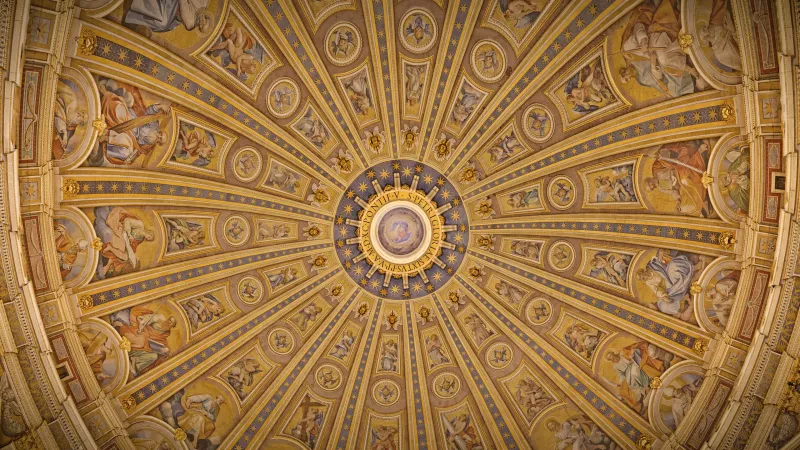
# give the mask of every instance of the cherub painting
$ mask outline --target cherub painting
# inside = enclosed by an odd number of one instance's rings
[[[430,370],[440,365],[450,363],[451,361],[445,350],[443,348],[444,344],[443,344],[439,335],[435,333],[425,336],[425,351],[428,357],[428,365]]]
[[[312,302],[301,309],[293,316],[289,320],[303,333],[309,330],[309,327],[316,323],[317,317],[323,312],[323,308],[315,302]]]
[[[188,123],[180,122],[178,141],[175,150],[170,159],[172,161],[197,167],[203,168],[208,167],[211,163],[218,155],[219,150],[217,142],[218,138],[212,133],[197,126]]]
[[[203,34],[210,32],[214,25],[214,17],[208,10],[210,0],[133,0],[125,3],[122,24],[148,37],[155,33],[165,33],[180,27],[188,31],[196,30]]]
[[[210,228],[209,223],[207,218],[192,218],[180,216],[164,216],[162,219],[164,223],[167,245],[165,254],[169,255],[198,249],[208,247],[207,234]]]
[[[266,273],[266,277],[273,292],[283,288],[298,280],[299,270],[292,265]]]
[[[593,281],[602,283],[616,289],[628,290],[628,276],[632,260],[635,255],[634,253],[610,250],[587,248],[584,251],[584,264],[581,269],[581,276],[587,277]]]
[[[311,105],[309,104],[304,112],[291,126],[294,131],[298,133],[301,137],[315,148],[320,153],[324,155],[335,145],[331,131]]]
[[[444,439],[447,444],[447,448],[462,450],[483,450],[487,448],[477,424],[468,405],[466,405],[447,412],[442,412],[440,416],[440,421]]]
[[[428,71],[430,66],[430,62],[418,63],[412,63],[405,60],[402,61],[404,81],[403,88],[404,97],[403,110],[403,114],[406,118],[415,119],[421,118],[422,112],[421,105],[423,101],[427,83]]]
[[[462,320],[470,336],[477,347],[481,347],[487,340],[496,335],[496,332],[488,326],[484,320],[476,313],[472,312],[465,315]]]
[[[512,130],[499,138],[492,147],[487,150],[488,158],[491,167],[489,168],[502,165],[510,160],[514,157],[523,154],[527,149],[517,136],[514,130]]]
[[[518,381],[514,393],[514,400],[524,413],[525,418],[528,423],[532,423],[537,416],[546,408],[557,401],[534,379],[530,375],[521,377]]]
[[[542,210],[544,209],[541,196],[541,186],[539,184],[532,186],[521,189],[502,196],[506,204],[501,204],[502,210],[513,211],[538,210]]]
[[[225,304],[218,297],[222,294],[214,292],[215,293],[207,293],[192,297],[179,303],[181,307],[186,314],[193,332],[201,330],[218,321],[226,312]]]
[[[278,162],[273,160],[270,164],[269,171],[263,185],[268,188],[274,189],[285,193],[299,196],[302,194],[301,189],[305,185],[307,180],[301,174]]]
[[[464,77],[457,91],[446,120],[445,127],[458,136],[463,131],[467,124],[474,115],[487,96],[487,92],[484,91]]]
[[[562,420],[550,419],[545,423],[545,427],[553,436],[555,440],[555,444],[553,448],[560,449],[581,449],[604,450],[616,450],[618,447],[614,441],[598,426],[586,415],[580,412]]]
[[[579,115],[587,114],[598,110],[603,106],[616,100],[614,93],[611,90],[605,76],[600,58],[598,58],[583,67],[578,72],[568,79],[564,89],[567,101],[571,104],[573,112]]]
[[[366,65],[360,69],[349,75],[337,78],[346,97],[357,122],[362,126],[369,124],[377,120],[377,108],[369,72]]]
[[[592,358],[596,349],[604,335],[602,331],[581,322],[576,321],[565,329],[563,336],[564,340],[571,349],[588,361]]]
[[[261,39],[242,18],[236,8],[232,8],[225,24],[222,28],[219,35],[204,53],[204,58],[214,67],[252,95],[256,93],[265,76],[278,64],[263,43]]]
[[[600,207],[605,207],[605,205],[633,206],[637,207],[641,206],[635,184],[635,177],[637,164],[633,162],[625,162],[581,172],[584,179],[586,195],[586,203]]]
[[[236,393],[240,400],[245,400],[250,393],[263,378],[266,374],[261,362],[252,354],[244,357],[235,363],[224,372],[224,379],[228,384]]]
[[[604,62],[604,58],[601,48],[579,63],[573,71],[567,73],[566,77],[555,83],[547,93],[558,107],[561,114],[565,131],[574,128],[590,120],[599,114],[603,114],[616,110],[624,104],[611,83]]]
[[[537,263],[541,262],[541,254],[543,243],[542,241],[535,241],[515,239],[511,241],[509,249],[511,254]]]
[[[348,328],[333,345],[328,354],[333,357],[343,360],[347,359],[355,342],[355,333]]]
[[[550,0],[496,0],[490,7],[490,12],[486,20],[489,27],[497,30],[503,34],[514,47],[517,54],[529,43],[533,36],[534,27],[538,21],[541,15],[550,3]]]

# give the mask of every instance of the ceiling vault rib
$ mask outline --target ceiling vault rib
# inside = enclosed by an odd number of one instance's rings
[[[426,103],[431,106],[425,109],[422,120],[420,132],[424,137],[419,148],[418,160],[424,161],[426,156],[428,147],[433,145],[439,139],[432,136],[433,130],[438,128],[447,109],[443,104],[447,94],[456,82],[461,61],[466,51],[466,45],[460,45],[462,41],[467,43],[478,18],[484,0],[467,0],[457,1],[449,2],[444,24],[441,28],[442,35],[440,39],[436,59],[434,64],[430,87],[425,95]]]
[[[75,194],[65,195],[61,203],[65,206],[85,207],[108,203],[145,204],[152,202],[168,205],[174,205],[176,201],[186,201],[189,205],[204,208],[245,211],[264,214],[272,214],[304,220],[330,221],[334,217],[326,210],[265,192],[215,182],[177,175],[146,171],[137,171],[132,175],[126,175],[126,172],[115,169],[98,168],[96,169],[78,169],[71,171],[66,179],[73,180],[78,183],[79,192]]]
[[[343,396],[338,406],[339,410],[332,430],[338,430],[338,436],[332,432],[332,436],[337,438],[335,446],[336,450],[343,450],[355,447],[355,442],[351,436],[351,430],[357,434],[364,414],[358,414],[357,411],[363,411],[363,406],[369,393],[367,389],[362,389],[369,386],[375,354],[372,350],[374,341],[380,332],[379,327],[379,318],[383,316],[384,300],[379,298],[373,308],[373,315],[369,322],[369,330],[363,334],[357,353],[361,355],[359,361],[351,371],[344,391],[350,395]],[[331,442],[329,448],[334,447]]]
[[[722,114],[723,106],[732,104],[734,98],[728,95],[721,96],[717,91],[695,95],[691,110],[680,99],[631,112],[566,139],[517,161],[511,166],[490,175],[466,192],[463,198],[468,199],[495,191],[507,181],[525,176],[525,178],[541,176],[596,159],[598,154],[607,155],[616,154],[661,143],[672,142],[685,139],[719,136],[739,130],[738,125]]]
[[[306,86],[329,120],[339,132],[344,134],[343,144],[356,155],[363,166],[367,168],[368,160],[360,143],[358,128],[351,118],[338,94],[333,81],[316,50],[308,33],[302,26],[300,16],[291,3],[284,0],[268,0],[264,2],[248,0],[255,10],[261,12],[257,16],[284,53],[292,66],[303,79]]]
[[[221,279],[236,273],[259,268],[292,257],[296,258],[308,254],[314,254],[326,249],[332,248],[332,244],[326,243],[311,245],[301,243],[291,244],[280,250],[271,250],[263,248],[250,249],[231,253],[196,259],[189,262],[177,263],[138,272],[133,275],[125,275],[92,283],[75,291],[75,295],[79,298],[85,297],[91,301],[91,307],[87,308],[94,314],[107,310],[109,304],[129,303],[137,302],[145,298],[176,292],[183,289],[182,280],[193,280],[197,283]]]
[[[635,448],[642,436],[647,436],[651,443],[656,432],[645,419],[635,414],[626,407],[600,384],[587,376],[575,376],[584,372],[565,357],[523,322],[512,315],[506,315],[484,297],[472,284],[465,281],[460,275],[455,278],[476,298],[478,307],[486,315],[498,326],[504,327],[509,338],[522,348],[527,347],[537,356],[530,358],[543,372],[587,414],[603,426],[604,430],[614,437],[616,442],[626,442],[628,447]]]
[[[409,414],[409,436],[416,436],[416,439],[410,439],[411,450],[427,450],[429,446],[428,437],[432,439],[430,444],[435,448],[435,443],[431,407],[429,403],[423,403],[422,393],[428,391],[427,380],[419,374],[420,367],[424,367],[420,345],[415,338],[419,335],[417,323],[411,311],[411,302],[406,302],[405,307],[405,320],[407,343],[405,350],[406,359],[410,363],[405,365],[406,377],[405,387],[407,391],[406,397]]]
[[[238,318],[232,323],[207,338],[208,345],[190,347],[180,355],[170,359],[155,369],[130,383],[117,395],[120,401],[131,398],[135,400],[135,405],[125,412],[131,417],[150,409],[200,376],[210,367],[221,361],[255,337],[265,328],[290,312],[293,305],[311,296],[320,289],[322,284],[342,270],[338,268],[320,274],[304,283],[282,299],[276,298]]]
[[[293,381],[305,379],[318,359],[324,356],[324,352],[317,351],[323,342],[343,328],[347,321],[342,319],[353,310],[358,292],[354,291],[346,301],[341,302],[330,314],[331,319],[324,328],[317,330],[300,349],[297,353],[278,375],[276,379],[285,381],[279,384],[275,383],[256,400],[251,409],[247,412],[223,441],[222,447],[237,450],[244,450],[254,443],[262,443],[275,424],[282,410],[278,409],[278,414],[273,414],[280,400],[284,398],[290,398],[301,388],[301,384]]]
[[[461,141],[457,147],[455,157],[448,165],[444,173],[448,176],[458,167],[468,154],[485,145],[486,141],[499,131],[500,127],[518,108],[521,103],[529,98],[541,88],[568,61],[583,48],[572,42],[586,42],[599,34],[638,4],[638,0],[618,0],[611,2],[579,1],[569,5],[544,36],[541,37],[512,74],[511,78],[503,85],[503,89],[492,97],[484,110],[474,123],[482,126],[471,135],[470,139]]]
[[[679,322],[669,323],[667,314],[654,314],[652,310],[631,300],[626,300],[560,276],[535,268],[520,269],[520,263],[500,256],[490,257],[483,252],[469,251],[470,255],[490,264],[512,278],[529,283],[536,283],[528,286],[553,296],[568,305],[580,310],[594,312],[596,317],[621,329],[636,330],[640,335],[660,344],[663,348],[687,359],[702,361],[702,354],[698,354],[695,349],[699,343],[706,345],[711,334],[702,330],[698,326]]]
[[[523,433],[512,418],[512,414],[481,364],[478,355],[469,347],[459,329],[453,325],[454,318],[449,317],[451,313],[448,308],[443,307],[442,300],[434,293],[432,297],[439,317],[446,331],[443,336],[458,350],[458,361],[463,374],[470,374],[464,377],[470,386],[473,393],[479,393],[484,402],[478,402],[478,408],[481,412],[487,424],[493,439],[499,448],[514,449],[531,449],[530,444]],[[489,424],[494,423],[494,428]]]
[[[162,50],[156,49],[150,41],[137,36],[129,38],[138,42],[135,50],[119,36],[128,34],[125,29],[96,19],[89,19],[81,24],[81,33],[90,32],[96,40],[97,45],[91,53],[78,52],[73,56],[93,72],[135,79],[141,85],[164,97],[179,99],[180,104],[193,107],[208,117],[212,117],[231,130],[247,136],[255,142],[274,152],[291,158],[330,182],[339,190],[344,190],[343,181],[338,175],[327,170],[327,164],[311,151],[299,151],[307,148],[271,120],[263,113],[241,99],[222,84],[183,61],[171,58]],[[115,27],[117,34],[98,28],[101,24],[105,27]],[[171,67],[166,67],[162,61],[170,61]]]
[[[663,247],[668,243],[670,249],[689,251],[716,256],[736,256],[735,246],[724,245],[720,237],[730,235],[735,238],[740,232],[740,227],[717,219],[683,218],[677,223],[674,216],[647,215],[631,213],[619,214],[612,220],[607,219],[603,214],[558,214],[538,216],[534,219],[518,217],[512,217],[482,222],[471,225],[470,231],[499,235],[554,237],[572,237],[578,231],[583,239],[594,239],[617,243],[624,242],[628,244]]]
[[[398,158],[401,144],[398,138],[399,132],[398,95],[396,90],[391,87],[398,86],[399,81],[396,64],[397,59],[393,57],[396,53],[396,43],[394,29],[394,11],[393,2],[387,1],[362,0],[362,5],[367,32],[376,80],[376,87],[384,93],[384,100],[381,104],[385,128],[388,132],[392,158]]]

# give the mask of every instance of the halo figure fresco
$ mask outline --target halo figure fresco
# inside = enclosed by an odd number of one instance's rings
[[[483,2],[314,0],[0,0],[0,103],[0,206],[0,447],[19,449],[242,450],[250,449],[467,450],[787,450],[800,448],[800,336],[799,233],[800,113],[800,6],[789,0],[493,0]]]

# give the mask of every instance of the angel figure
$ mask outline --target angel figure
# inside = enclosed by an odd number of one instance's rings
[[[298,270],[294,267],[287,267],[282,270],[276,273],[267,275],[267,278],[272,288],[275,289],[285,286],[296,280],[298,274]]]
[[[179,144],[174,155],[174,159],[187,159],[192,156],[196,158],[191,164],[198,167],[205,167],[209,165],[211,159],[215,156],[216,140],[214,135],[198,128],[194,128],[189,131],[187,127],[181,125],[179,133]]]
[[[476,429],[469,415],[465,414],[460,414],[450,419],[446,419],[442,420],[445,430],[445,437],[449,448],[460,450],[482,450],[485,448]]]
[[[404,31],[405,37],[413,39],[419,46],[425,39],[433,36],[433,32],[430,24],[426,23],[422,15],[420,14],[414,14],[411,21]]]
[[[339,29],[333,33],[330,43],[331,53],[337,58],[346,58],[356,48],[355,37],[351,30]]]
[[[424,84],[425,83],[424,76],[427,69],[423,66],[408,65],[405,69],[405,91],[406,103],[409,107],[413,107],[417,105],[422,97]]]
[[[490,47],[487,49],[479,52],[476,56],[476,60],[480,62],[482,66],[484,74],[491,77],[495,76],[500,68],[500,64],[499,57],[494,47]]]
[[[366,71],[362,71],[357,73],[348,79],[343,81],[343,87],[357,115],[367,115],[372,113],[374,107],[374,103],[370,86]]]
[[[548,0],[499,0],[499,7],[506,21],[514,22],[514,28],[524,28],[528,27],[536,21],[544,8],[548,5]]]
[[[212,54],[221,54],[223,68],[232,64],[235,68],[235,73],[237,77],[247,79],[249,75],[257,73],[259,66],[259,62],[252,53],[253,49],[257,46],[255,39],[245,30],[241,27],[229,22],[224,27],[220,38],[220,42],[210,48],[207,53]]]
[[[450,122],[459,127],[463,127],[485,95],[485,94],[468,84],[464,83],[458,93],[450,114]]]

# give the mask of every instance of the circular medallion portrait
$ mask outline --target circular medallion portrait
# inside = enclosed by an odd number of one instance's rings
[[[282,355],[290,353],[294,349],[295,345],[294,338],[291,332],[285,328],[279,327],[270,332],[268,338],[268,344],[271,350],[276,353]]]
[[[246,182],[252,181],[262,172],[262,156],[258,151],[250,147],[240,149],[236,152],[233,158],[233,171],[234,175],[239,181]]]
[[[336,367],[329,364],[324,364],[317,369],[315,373],[315,380],[318,386],[325,390],[332,391],[337,389],[342,383],[342,372]]]
[[[353,62],[358,56],[362,46],[362,42],[360,34],[358,30],[352,23],[346,22],[340,22],[333,25],[326,35],[325,42],[325,53],[330,62],[338,66],[345,66]]]
[[[571,268],[575,260],[575,251],[571,244],[564,241],[554,243],[548,253],[548,261],[553,269],[559,271],[565,271]]]
[[[526,317],[529,322],[535,325],[541,325],[547,322],[552,316],[552,305],[548,300],[542,297],[537,297],[529,303],[526,309]]]
[[[522,118],[523,124],[523,131],[526,136],[534,142],[539,143],[543,143],[551,138],[554,130],[553,117],[551,112],[544,105],[538,104],[531,104],[525,111]]]
[[[223,231],[223,235],[227,243],[233,246],[239,246],[246,243],[250,235],[250,226],[248,222],[244,217],[237,215],[233,215],[224,222]]]
[[[422,53],[428,51],[434,46],[437,36],[437,28],[436,23],[431,13],[424,9],[418,8],[414,8],[407,12],[402,18],[400,22],[400,40],[402,45],[408,50],[415,53]]]
[[[405,260],[413,260],[418,257],[417,253],[424,252],[430,243],[431,237],[431,227],[423,210],[418,206],[410,202],[401,201],[380,210],[374,219],[376,223],[371,230],[375,235],[374,243],[379,247],[379,254],[390,261],[400,263]]]
[[[447,399],[455,397],[461,389],[461,382],[458,376],[448,371],[437,376],[434,380],[434,393],[439,397],[443,399]]]
[[[576,191],[574,183],[569,177],[563,176],[557,176],[549,183],[547,192],[549,201],[554,208],[561,210],[565,210],[569,208],[574,204],[576,197]]]
[[[513,356],[513,350],[508,344],[500,342],[493,345],[489,348],[486,354],[486,360],[489,366],[495,369],[501,369],[506,367],[511,363]]]
[[[259,302],[263,296],[264,292],[264,287],[262,283],[258,278],[251,276],[247,276],[242,278],[237,285],[237,291],[241,301],[247,304],[254,304]]]
[[[439,172],[419,162],[404,160],[380,162],[354,178],[337,208],[337,238],[335,247],[338,259],[353,281],[374,295],[391,300],[411,299],[428,295],[443,286],[453,276],[464,259],[469,239],[468,216],[462,200],[455,186]]]
[[[375,385],[373,389],[373,399],[378,403],[384,406],[389,406],[397,402],[400,397],[400,387],[396,382],[389,380],[380,380]]]
[[[295,81],[289,78],[281,78],[272,84],[268,92],[267,103],[270,113],[279,118],[286,118],[293,114],[298,108],[300,101],[300,91],[299,87]]]
[[[481,40],[474,45],[471,56],[471,66],[474,73],[481,81],[490,83],[495,82],[501,79],[505,73],[507,64],[505,53],[498,43],[491,40]]]

